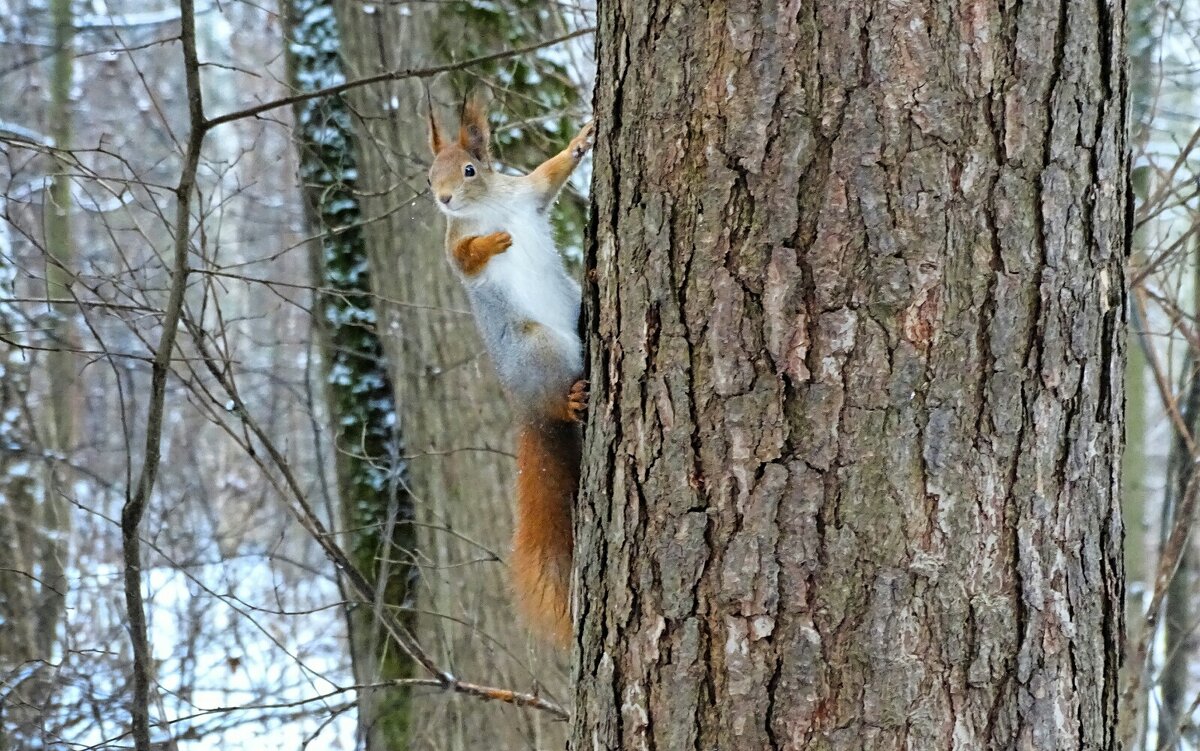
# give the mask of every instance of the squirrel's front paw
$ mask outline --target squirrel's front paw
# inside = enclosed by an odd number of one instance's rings
[[[572,140],[571,147],[571,154],[573,158],[578,161],[593,147],[595,136],[595,121],[593,120],[584,126],[576,137]]]
[[[496,232],[479,238],[479,242],[485,245],[487,255],[492,255],[504,252],[512,245],[512,239],[510,234],[506,232]]]

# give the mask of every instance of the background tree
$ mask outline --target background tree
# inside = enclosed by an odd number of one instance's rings
[[[1130,448],[1125,463],[1127,498],[1126,558],[1128,562],[1130,629],[1122,718],[1122,738],[1127,748],[1186,749],[1197,744],[1197,689],[1194,678],[1197,656],[1197,618],[1191,604],[1196,595],[1196,499],[1197,487],[1191,467],[1199,456],[1195,435],[1196,375],[1200,340],[1195,330],[1200,269],[1195,238],[1200,227],[1195,180],[1200,165],[1195,156],[1200,130],[1194,107],[1200,57],[1200,10],[1185,2],[1137,3],[1130,6],[1130,45],[1132,93],[1132,184],[1136,205],[1132,223],[1133,251],[1130,260],[1132,294],[1131,329],[1135,336],[1128,369]]]
[[[443,662],[459,670],[561,700],[567,695],[562,657],[530,638],[512,609],[505,566],[512,531],[513,439],[509,409],[484,353],[460,283],[446,263],[443,242],[445,225],[425,191],[429,162],[425,92],[420,82],[411,80],[365,87],[349,95],[358,128],[360,186],[373,284],[381,302],[380,321],[409,461],[408,483],[416,507],[421,578],[417,599],[422,615],[417,631]],[[337,5],[343,29],[343,53],[349,78],[464,59],[530,44],[564,33],[565,23],[542,3],[396,3],[380,7],[345,1]],[[578,96],[564,64],[572,58],[558,50],[549,62],[530,55],[463,70],[431,82],[433,102],[444,127],[456,126],[458,103],[469,88],[481,88],[493,96],[499,160],[519,169],[564,147],[583,115],[567,108]],[[444,749],[507,748],[562,748],[566,727],[539,714],[515,713],[503,706],[481,706],[469,698],[418,697],[414,706],[413,748]],[[580,226],[578,202],[563,221],[559,227]]]
[[[38,577],[45,535],[52,527],[42,527],[40,510],[45,497],[43,475],[38,470],[39,443],[30,426],[28,395],[31,366],[19,346],[4,344],[0,388],[0,540],[8,554],[0,568],[0,665],[4,678],[0,696],[0,749],[6,751],[25,745],[36,746],[44,699],[39,678],[53,652],[55,624],[41,623],[42,602],[59,600],[52,583]],[[15,345],[25,343],[23,316],[12,303],[0,303],[0,328]],[[11,299],[17,271],[9,261],[0,262],[0,293]],[[12,245],[6,225],[0,225],[0,258],[10,259]]]
[[[381,339],[375,329],[376,318],[359,196],[354,136],[349,108],[340,96],[304,100],[293,107],[301,180],[308,223],[317,239],[310,244],[312,276],[317,288],[314,310],[320,345],[326,407],[333,443],[338,514],[346,544],[359,571],[367,573],[378,594],[374,607],[393,609],[410,629],[415,625],[413,591],[415,536],[412,501],[404,481],[392,383],[387,370]],[[340,58],[340,37],[332,3],[325,0],[291,0],[288,46],[292,84],[297,91],[310,92],[345,81]],[[371,607],[351,606],[348,613],[348,638],[356,682],[364,688],[385,681],[413,677],[414,663],[392,644]],[[401,685],[376,690],[360,688],[357,717],[360,736],[367,751],[406,748],[411,720],[409,689]]]
[[[73,186],[70,153],[74,112],[71,95],[74,69],[74,18],[70,0],[52,0],[50,4],[51,17],[54,27],[54,50],[50,87],[49,131],[55,148],[54,173],[49,182],[48,201],[43,207],[46,247],[46,291],[49,298],[48,327],[54,345],[48,354],[47,371],[51,384],[48,421],[44,431],[51,449],[44,466],[47,474],[46,493],[40,508],[46,531],[40,570],[48,588],[39,607],[39,632],[48,636],[54,634],[61,619],[68,584],[64,572],[67,565],[70,521],[67,498],[71,476],[62,458],[70,455],[77,433],[77,414],[80,407],[79,364],[71,350],[77,348],[76,324],[77,310],[71,295],[71,277],[76,255],[72,240]]]
[[[1123,5],[1105,2],[971,8],[938,0],[890,6],[852,2],[783,8],[747,0],[696,13],[686,4],[617,2],[599,8],[595,241],[589,250],[592,401],[580,518],[582,605],[573,748],[951,748],[1115,749],[1123,581],[1117,462],[1121,448],[1126,187]]]
[[[66,603],[68,553],[71,517],[67,507],[67,461],[75,440],[77,399],[74,323],[76,308],[70,296],[70,270],[74,257],[71,232],[72,203],[71,130],[74,20],[70,0],[52,0],[49,7],[52,36],[46,135],[32,134],[40,145],[51,148],[54,157],[41,163],[46,170],[41,214],[45,241],[45,302],[33,328],[44,335],[33,335],[26,324],[28,311],[20,311],[11,303],[0,303],[0,330],[15,338],[14,346],[4,345],[3,377],[6,381],[0,403],[5,458],[0,491],[0,544],[14,552],[0,580],[0,622],[8,648],[0,648],[0,666],[9,666],[16,675],[0,700],[0,713],[6,704],[13,727],[9,741],[14,747],[38,744],[41,714],[51,703],[55,684],[48,667],[59,644],[57,633]],[[28,398],[32,378],[42,375],[19,347],[37,339],[48,342],[46,373],[51,383],[46,411],[38,410]],[[0,245],[0,296],[15,297],[18,273],[13,258],[11,233],[6,225]],[[6,199],[0,198],[0,207],[9,208]]]
[[[1149,469],[1147,435],[1150,393],[1148,389],[1147,362],[1142,345],[1146,332],[1145,324],[1134,309],[1129,316],[1129,346],[1126,367],[1126,449],[1122,462],[1122,514],[1125,527],[1126,613],[1132,614],[1141,608],[1141,583],[1146,577],[1146,538],[1143,527],[1152,491],[1148,481],[1152,475]],[[1131,148],[1136,150],[1148,135],[1151,70],[1155,45],[1150,20],[1153,14],[1152,3],[1145,0],[1133,0],[1129,6],[1129,37],[1131,124]],[[1136,257],[1145,245],[1143,236],[1133,230],[1130,255]],[[1127,641],[1137,638],[1139,626],[1136,618],[1128,618]],[[1124,712],[1127,721],[1133,713],[1145,717],[1144,707],[1134,713]],[[1136,182],[1137,171],[1133,170],[1131,181]],[[1145,694],[1136,700],[1144,703]]]

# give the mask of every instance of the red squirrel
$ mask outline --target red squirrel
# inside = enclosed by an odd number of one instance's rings
[[[448,259],[465,287],[478,328],[501,383],[514,406],[519,426],[517,447],[516,518],[510,567],[515,600],[532,626],[564,646],[572,637],[571,588],[573,544],[573,508],[580,477],[581,441],[580,422],[587,400],[578,323],[581,298],[580,285],[567,274],[553,238],[548,212],[568,178],[593,144],[594,124],[588,123],[564,150],[524,176],[502,175],[493,169],[489,150],[490,134],[485,107],[477,97],[464,104],[457,142],[444,139],[429,105],[430,146],[435,157],[428,178],[437,207],[447,216],[446,250]]]

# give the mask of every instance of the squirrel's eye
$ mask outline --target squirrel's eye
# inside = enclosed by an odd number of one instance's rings
[[[474,167],[471,163],[464,166],[464,175],[467,177],[471,177],[475,176],[476,172]]]

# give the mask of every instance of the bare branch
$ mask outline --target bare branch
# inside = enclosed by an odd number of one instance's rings
[[[595,27],[587,27],[541,42],[490,54],[454,63],[424,68],[394,70],[291,96],[278,99],[216,117],[205,122],[206,130],[226,123],[254,116],[303,101],[336,95],[358,87],[386,81],[396,81],[413,78],[427,78],[447,72],[468,68],[482,64],[524,55],[548,47],[594,32]]]

